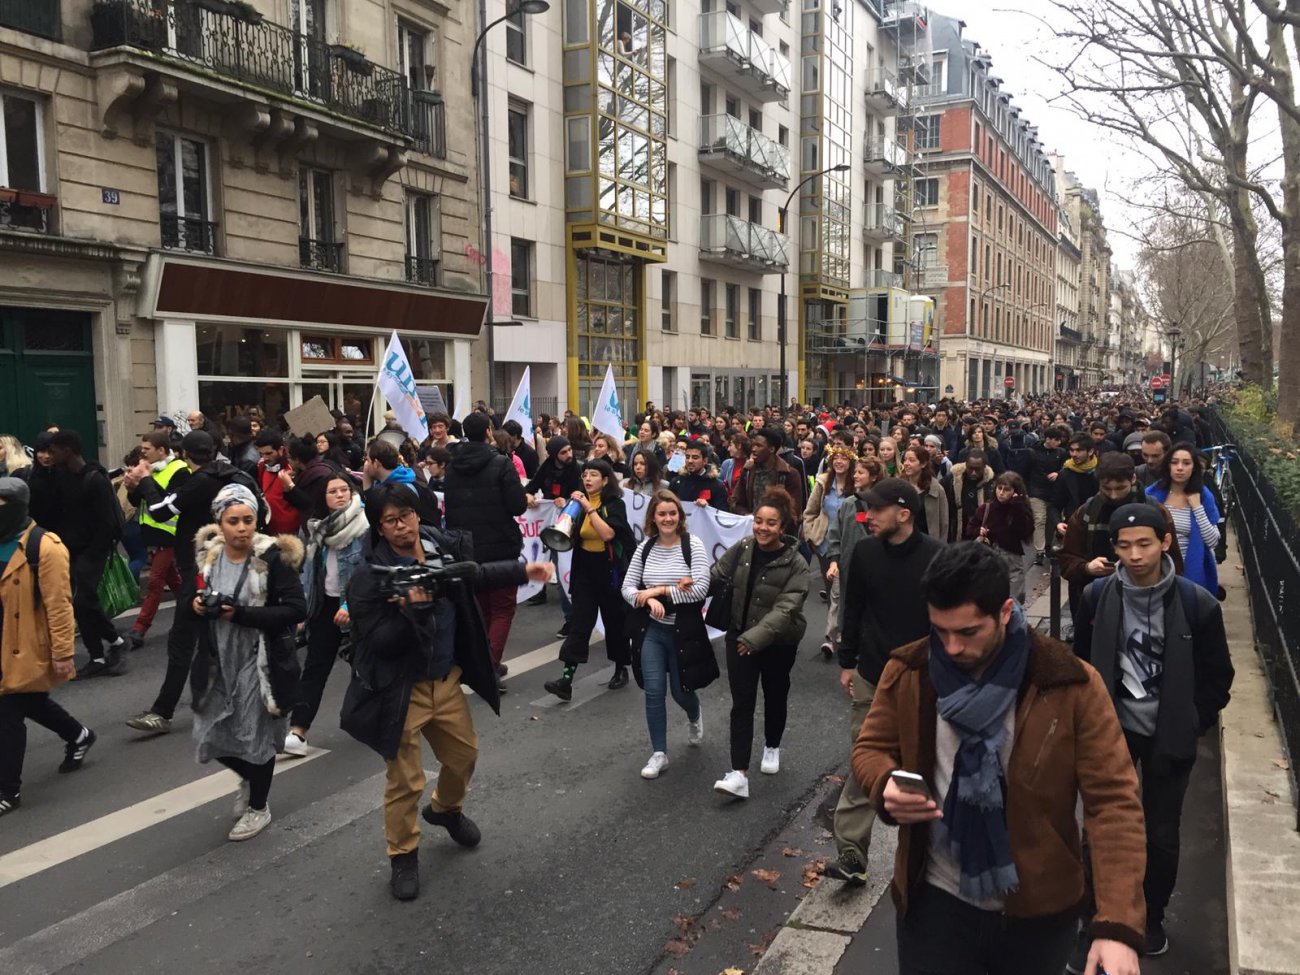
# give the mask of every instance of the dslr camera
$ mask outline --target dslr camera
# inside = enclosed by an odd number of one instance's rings
[[[198,594],[199,601],[208,615],[215,615],[220,612],[223,607],[236,605],[235,598],[216,590],[206,589]]]

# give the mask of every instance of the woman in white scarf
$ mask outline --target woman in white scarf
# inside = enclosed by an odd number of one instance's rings
[[[356,568],[362,564],[362,546],[369,527],[353,481],[345,475],[330,477],[325,488],[325,501],[329,514],[324,519],[311,519],[307,525],[307,552],[302,571],[303,588],[307,599],[307,653],[297,698],[291,716],[291,729],[284,741],[284,753],[294,757],[305,757],[307,735],[319,708],[325,687],[349,624],[346,596],[348,582]]]

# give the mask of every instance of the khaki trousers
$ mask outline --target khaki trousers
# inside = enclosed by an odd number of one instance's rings
[[[865,865],[871,833],[876,816],[873,806],[850,768],[834,812],[833,828],[837,849],[841,853],[849,849],[855,850]],[[851,741],[855,743],[874,697],[876,687],[855,670],[852,678]]]
[[[478,751],[477,737],[465,695],[460,686],[461,669],[455,665],[449,675],[440,681],[417,681],[413,686],[402,736],[396,757],[387,763],[387,783],[384,796],[387,853],[392,856],[417,850],[419,842],[419,804],[426,784],[420,736],[427,740],[441,766],[430,804],[437,813],[461,809],[475,768]]]

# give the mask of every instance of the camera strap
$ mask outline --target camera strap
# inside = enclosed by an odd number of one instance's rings
[[[252,559],[251,551],[245,559],[236,584],[230,596],[231,600],[237,603],[239,595],[248,576]],[[233,647],[236,625],[231,620],[231,626],[226,635],[225,648],[228,653]],[[221,559],[228,562],[223,551]],[[218,657],[217,664],[219,669],[220,662]],[[216,619],[212,620],[215,625]]]

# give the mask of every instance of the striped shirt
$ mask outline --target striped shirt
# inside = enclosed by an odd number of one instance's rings
[[[622,595],[628,603],[635,606],[636,592],[665,585],[672,588],[668,601],[662,600],[666,612],[662,622],[668,624],[675,622],[674,604],[702,602],[708,594],[710,578],[710,563],[702,540],[698,536],[690,535],[691,565],[688,569],[679,543],[666,548],[649,538],[640,543],[629,565],[623,582]],[[687,575],[692,579],[693,585],[686,590],[678,589],[678,582]],[[642,552],[647,545],[651,546],[642,571]]]
[[[1192,530],[1194,517],[1198,532],[1207,549],[1213,549],[1220,542],[1220,532],[1217,526],[1211,523],[1203,505],[1199,505],[1194,508],[1188,507],[1168,507],[1174,523],[1180,552],[1186,553]]]

